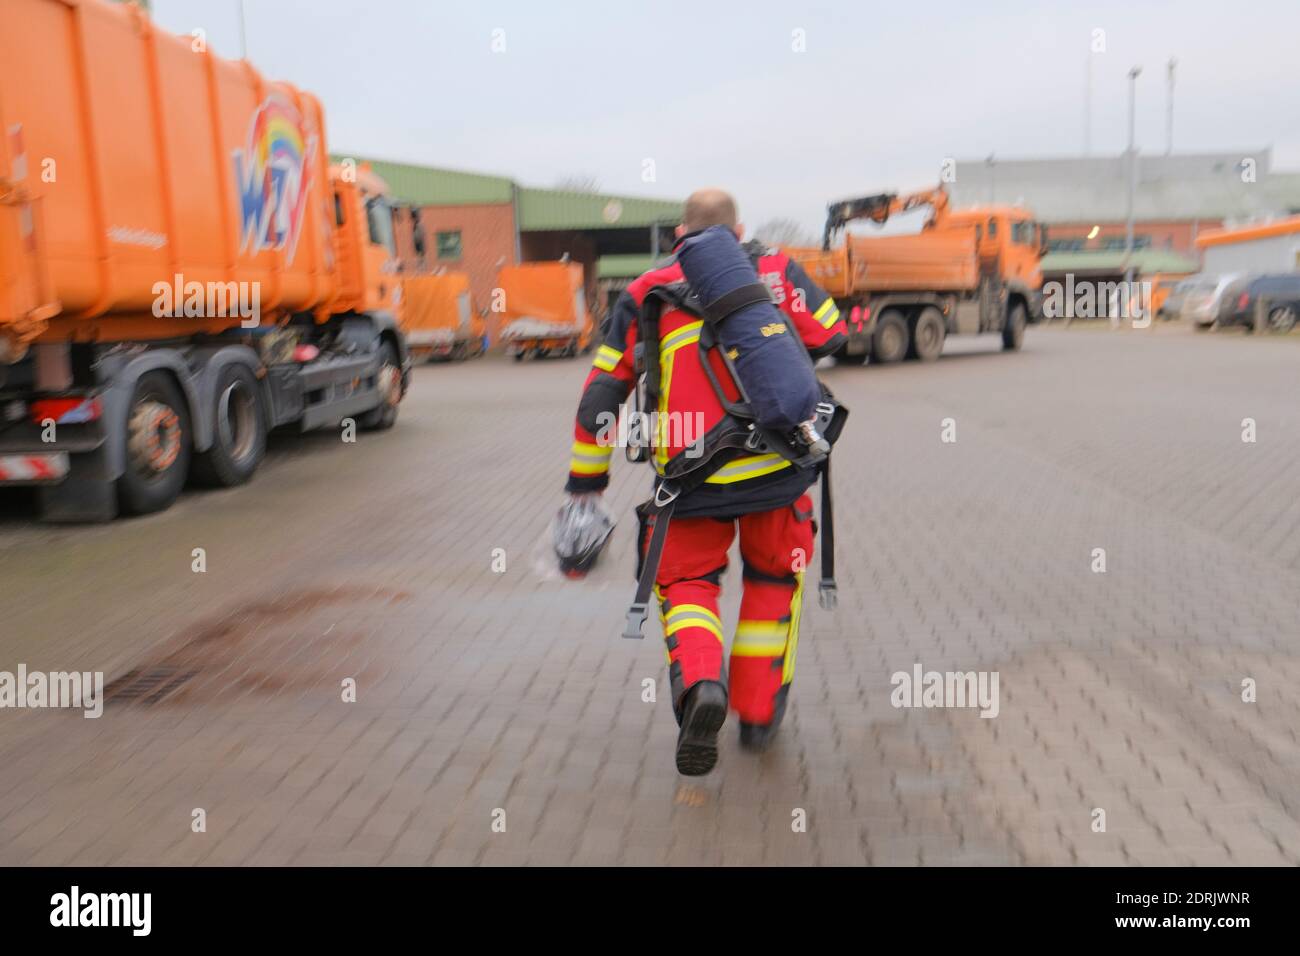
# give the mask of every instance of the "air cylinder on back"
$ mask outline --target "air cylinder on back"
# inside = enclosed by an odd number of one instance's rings
[[[761,281],[754,266],[733,231],[724,226],[714,226],[681,240],[675,254],[688,283],[711,317],[719,322],[718,331],[722,349],[734,357],[734,366],[755,417],[761,426],[787,432],[813,417],[821,393],[810,359],[792,324],[768,297],[761,296]]]

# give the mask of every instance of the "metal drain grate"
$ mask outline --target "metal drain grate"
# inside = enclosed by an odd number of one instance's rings
[[[175,692],[197,675],[197,671],[172,668],[149,668],[132,670],[109,683],[104,689],[104,703],[113,702],[133,703],[143,706],[154,706]]]

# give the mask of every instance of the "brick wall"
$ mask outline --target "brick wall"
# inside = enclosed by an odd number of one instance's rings
[[[445,267],[450,270],[464,271],[469,275],[471,292],[477,306],[481,308],[488,306],[498,270],[503,265],[516,263],[513,208],[511,204],[483,204],[481,205],[427,206],[421,207],[420,220],[425,237],[426,258],[430,268]],[[461,256],[457,259],[437,259],[437,232],[461,232]]]

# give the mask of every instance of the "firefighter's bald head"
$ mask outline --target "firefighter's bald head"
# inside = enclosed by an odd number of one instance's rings
[[[739,238],[743,233],[743,228],[739,222],[737,208],[734,198],[724,190],[716,188],[705,188],[693,192],[686,201],[683,216],[683,220],[677,231],[679,236],[696,232],[715,225],[723,225],[733,230]]]

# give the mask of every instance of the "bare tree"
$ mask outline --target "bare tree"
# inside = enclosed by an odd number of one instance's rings
[[[593,175],[582,173],[578,173],[561,177],[556,180],[555,188],[559,190],[582,193],[598,193],[600,188],[598,179]]]
[[[767,244],[775,246],[812,246],[817,244],[817,240],[797,221],[786,218],[776,218],[765,221],[754,232],[754,237]]]

